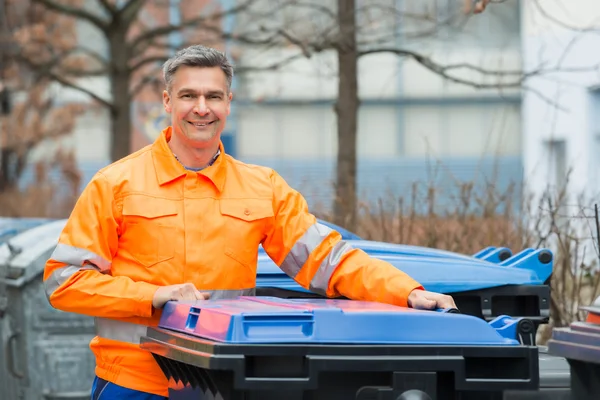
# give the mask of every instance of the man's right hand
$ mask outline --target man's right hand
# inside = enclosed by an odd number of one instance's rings
[[[167,301],[176,300],[192,301],[197,300],[205,300],[210,297],[210,293],[203,293],[196,289],[194,285],[190,283],[186,283],[182,284],[159,287],[156,291],[153,297],[152,304],[155,309],[162,308]]]

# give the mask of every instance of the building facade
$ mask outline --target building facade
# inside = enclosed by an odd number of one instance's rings
[[[600,194],[600,73],[600,42],[599,29],[600,3],[593,0],[573,0],[568,2],[546,2],[543,9],[524,1],[522,22],[523,30],[523,64],[526,71],[546,70],[529,78],[523,93],[523,162],[527,186],[533,193],[540,194],[548,188],[557,189],[564,187],[568,174],[569,193],[576,197],[584,194],[591,200]]]
[[[522,177],[521,108],[520,90],[491,74],[480,74],[467,70],[451,70],[452,75],[474,82],[488,84],[490,89],[477,89],[468,85],[451,82],[412,59],[387,53],[362,56],[359,61],[359,90],[361,102],[358,133],[358,192],[362,200],[372,201],[388,195],[410,197],[415,183],[436,186],[441,201],[454,196],[461,182],[492,183],[502,191],[511,184],[519,185]],[[335,158],[338,145],[334,104],[337,94],[337,68],[335,51],[317,53],[310,59],[300,59],[280,71],[246,74],[238,78],[236,139],[239,159],[272,166],[304,192],[311,202],[326,206],[331,202],[335,172]],[[449,21],[461,11],[457,1],[408,1],[389,0],[374,2],[390,10],[395,9],[401,16],[390,20],[377,15],[381,24],[396,24],[388,29],[399,32],[386,46],[416,51],[443,65],[466,63],[493,71],[512,71],[521,69],[520,10],[518,1],[511,1],[490,8],[486,14],[468,19],[458,27]],[[263,50],[242,50],[239,62],[245,66],[267,65],[295,54],[299,50],[291,48],[267,52]],[[437,25],[426,34],[419,20],[411,15],[434,17]]]

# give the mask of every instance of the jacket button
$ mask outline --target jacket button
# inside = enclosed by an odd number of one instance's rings
[[[244,211],[244,214],[248,216],[249,214],[250,216],[250,210],[246,208]]]

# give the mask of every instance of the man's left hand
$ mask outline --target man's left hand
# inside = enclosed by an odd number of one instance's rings
[[[457,308],[455,303],[452,297],[448,295],[416,289],[411,292],[408,297],[408,306],[417,309],[429,309],[429,310],[441,308],[441,309],[452,308]]]

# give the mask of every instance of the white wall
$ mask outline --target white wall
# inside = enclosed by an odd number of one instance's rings
[[[598,148],[595,136],[598,132],[600,120],[592,118],[600,112],[600,106],[594,111],[591,89],[600,84],[600,75],[597,67],[600,63],[600,35],[596,32],[586,32],[586,28],[600,28],[600,3],[596,0],[540,0],[541,11],[533,1],[522,1],[523,43],[523,62],[525,71],[532,71],[541,68],[558,71],[529,79],[525,84],[522,107],[523,121],[523,151],[524,165],[528,187],[535,193],[541,193],[547,186],[561,183],[560,168],[572,169],[570,192],[576,195],[585,190],[592,195],[599,192],[598,173],[600,162],[597,152]],[[559,150],[564,147],[564,162]]]

